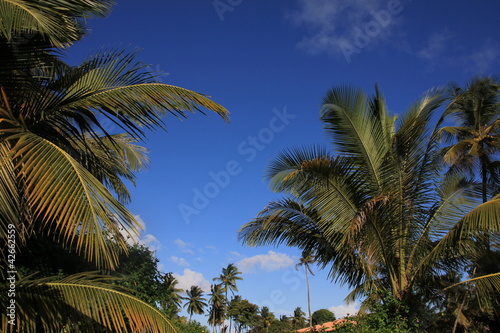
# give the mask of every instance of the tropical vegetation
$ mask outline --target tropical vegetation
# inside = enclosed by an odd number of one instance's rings
[[[136,51],[112,50],[94,54],[77,66],[70,66],[62,61],[60,55],[85,35],[85,20],[92,17],[104,17],[111,9],[113,1],[55,0],[44,1],[28,0],[0,0],[0,7],[0,175],[0,236],[2,281],[15,278],[15,317],[9,318],[2,311],[2,331],[53,332],[84,323],[79,329],[87,331],[114,331],[143,330],[159,332],[171,332],[175,330],[165,316],[155,307],[127,293],[119,283],[110,283],[113,279],[100,273],[77,273],[69,276],[39,277],[7,273],[7,267],[14,268],[15,253],[29,251],[28,246],[39,241],[49,241],[69,252],[75,253],[100,270],[115,270],[119,265],[120,254],[128,250],[126,239],[138,236],[140,225],[124,205],[131,200],[125,182],[134,182],[135,174],[147,164],[146,150],[137,143],[146,135],[145,131],[163,127],[162,117],[168,114],[184,118],[191,111],[212,110],[227,120],[228,111],[203,95],[189,90],[157,82],[153,73],[137,60]],[[0,299],[3,309],[14,300],[2,291]],[[103,126],[104,119],[110,121],[114,126]],[[7,284],[2,284],[2,290],[9,290]]]
[[[427,92],[405,112],[391,113],[379,87],[371,95],[360,89],[343,86],[326,91],[319,115],[331,145],[286,149],[270,164],[267,176],[272,190],[283,194],[285,198],[269,203],[254,220],[240,227],[239,238],[247,245],[286,245],[303,251],[296,268],[304,266],[307,288],[308,316],[297,306],[292,315],[276,317],[268,306],[260,307],[237,294],[242,272],[230,262],[207,291],[196,285],[183,289],[173,273],[160,272],[154,252],[137,242],[141,225],[125,206],[132,199],[127,184],[135,184],[135,175],[148,164],[147,150],[140,144],[149,131],[164,128],[164,116],[184,118],[191,112],[213,112],[228,121],[228,111],[203,94],[159,82],[156,74],[138,60],[138,51],[114,49],[98,52],[73,67],[62,60],[69,47],[85,37],[87,19],[107,16],[114,3],[110,0],[0,0],[0,277],[0,307],[15,310],[2,312],[1,332],[167,332],[198,333],[210,330],[191,317],[207,314],[211,330],[262,333],[288,332],[336,319],[328,308],[311,312],[309,275],[314,275],[311,266],[327,270],[331,280],[345,284],[352,290],[346,301],[362,300],[361,309],[339,332],[396,332],[419,331],[490,332],[500,331],[500,81],[490,77],[475,77],[463,88],[455,84]],[[178,315],[184,306],[190,319]]]
[[[247,245],[284,245],[296,247],[311,254],[322,268],[328,269],[332,280],[348,285],[352,290],[346,301],[363,300],[361,310],[366,310],[374,304],[386,304],[392,317],[404,318],[416,326],[434,323],[447,306],[463,329],[469,327],[474,318],[465,318],[461,309],[465,303],[477,305],[487,322],[484,327],[494,327],[499,318],[497,292],[500,286],[498,261],[490,260],[498,255],[498,245],[500,206],[497,175],[500,115],[498,82],[489,78],[477,78],[465,90],[445,89],[428,92],[399,117],[391,115],[379,87],[371,97],[360,89],[342,86],[328,90],[324,98],[320,116],[331,142],[332,150],[319,146],[288,149],[280,154],[270,165],[267,177],[273,190],[285,194],[285,198],[269,203],[254,220],[241,227],[239,238]],[[461,289],[467,289],[460,298],[463,302],[443,303],[443,297]],[[474,167],[482,171],[479,179],[470,176]],[[452,116],[462,121],[454,126]],[[464,282],[461,278],[465,273],[470,278]],[[419,318],[426,318],[430,323],[421,323]]]

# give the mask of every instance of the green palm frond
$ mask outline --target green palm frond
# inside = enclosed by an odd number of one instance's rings
[[[18,141],[12,150],[18,176],[25,186],[26,204],[35,218],[43,221],[41,231],[48,234],[55,232],[59,240],[69,248],[73,246],[88,259],[96,262],[102,267],[114,267],[118,261],[115,246],[125,249],[125,240],[121,232],[138,233],[140,226],[131,213],[113,197],[106,187],[85,168],[62,149],[51,142],[29,132],[25,132],[17,137],[12,137]],[[109,240],[110,236],[114,240],[113,244]]]
[[[43,1],[17,0],[0,0],[0,36],[10,41],[17,36],[39,34],[49,41],[53,47],[62,47],[79,39],[83,33],[83,28],[81,27],[78,19],[94,17],[104,17],[108,12],[115,1],[104,0],[96,1],[74,0],[47,0]]]
[[[136,144],[137,141],[126,134],[117,134],[105,136],[94,136],[87,135],[84,140],[85,146],[79,140],[70,140],[75,143],[69,152],[74,154],[76,159],[81,161],[80,163],[102,183],[118,195],[118,200],[122,203],[126,203],[130,202],[130,194],[122,178],[130,182],[135,186],[135,173],[145,168],[149,161],[147,154],[147,149]]]
[[[155,332],[176,333],[176,329],[172,326],[166,317],[153,307],[110,284],[110,277],[103,276],[92,273],[80,273],[62,279],[52,278],[45,278],[34,280],[27,278],[18,280],[16,284],[16,317],[14,326],[8,324],[5,310],[2,314],[2,332],[36,332],[41,328],[47,332],[58,332],[68,325],[80,323],[82,332],[98,332],[102,330],[116,332]],[[4,291],[1,297],[2,307],[6,307],[9,300]]]
[[[329,91],[323,101],[321,116],[326,132],[331,134],[333,146],[335,151],[346,156],[352,156],[360,159],[360,167],[365,169],[366,174],[369,178],[370,185],[377,187],[381,185],[380,168],[386,155],[390,148],[390,138],[392,134],[395,118],[388,117],[386,107],[383,103],[383,98],[377,88],[378,95],[374,98],[375,102],[370,102],[369,96],[361,90],[348,87],[338,87]]]

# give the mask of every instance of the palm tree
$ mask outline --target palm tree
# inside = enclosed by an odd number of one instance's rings
[[[167,273],[162,276],[161,279],[160,291],[161,295],[160,308],[171,318],[176,315],[179,311],[182,302],[182,298],[180,294],[183,290],[176,287],[178,280],[174,277],[172,273]]]
[[[263,328],[265,328],[266,332],[267,333],[268,333],[270,327],[273,319],[275,319],[273,314],[269,309],[267,306],[263,306],[260,311],[261,323]]]
[[[234,292],[239,290],[238,289],[236,283],[237,280],[242,280],[243,278],[239,276],[242,272],[239,272],[237,267],[232,263],[230,263],[227,267],[222,269],[222,274],[218,277],[212,279],[215,281],[220,281],[223,286],[223,290],[225,294],[227,300],[227,296],[228,290],[230,290],[234,296]]]
[[[392,312],[412,317],[422,304],[427,304],[430,296],[440,291],[431,288],[442,273],[461,271],[470,259],[481,252],[473,241],[482,229],[497,235],[499,230],[500,203],[499,195],[481,206],[472,184],[459,177],[443,177],[436,157],[439,151],[437,130],[431,126],[434,111],[445,101],[440,94],[431,92],[415,103],[401,119],[390,116],[383,97],[378,88],[372,98],[357,88],[341,87],[327,91],[321,113],[321,119],[333,145],[334,155],[320,147],[286,150],[271,164],[268,175],[273,190],[284,193],[290,197],[270,203],[254,220],[241,227],[239,237],[245,243],[251,245],[279,245],[295,246],[314,255],[321,268],[329,267],[330,278],[354,288],[346,300],[351,301],[359,297],[365,297],[362,308],[366,307],[369,301],[379,299],[384,292],[400,304]],[[476,284],[488,284],[494,289],[500,286],[498,273],[485,280],[475,280]],[[405,313],[404,309],[411,309],[413,313]]]
[[[134,174],[147,163],[146,150],[135,143],[144,137],[145,130],[164,126],[160,117],[169,114],[185,118],[185,111],[198,111],[202,106],[227,118],[227,111],[203,95],[185,89],[155,82],[155,75],[136,62],[136,52],[111,51],[95,54],[78,66],[69,66],[54,55],[54,49],[66,47],[83,37],[85,17],[107,15],[113,1],[55,0],[46,1],[24,0],[0,0],[0,119],[0,179],[0,246],[2,279],[6,278],[8,234],[15,230],[17,251],[21,251],[29,238],[39,234],[46,235],[65,248],[81,255],[101,269],[117,267],[119,251],[126,251],[126,235],[138,234],[139,224],[123,205],[131,199],[124,181],[134,181]],[[37,323],[47,331],[59,331],[65,321],[54,319],[53,313],[71,313],[77,319],[85,316],[116,332],[139,327],[165,332],[173,329],[166,319],[154,308],[122,292],[116,292],[111,284],[106,288],[101,279],[90,273],[67,278],[63,284],[44,279],[31,280],[17,276],[21,287],[16,295],[20,299],[37,298],[37,312],[32,309],[33,302],[18,302],[17,330],[28,330]],[[106,309],[111,319],[100,315],[102,306],[101,298],[113,297]],[[102,124],[101,119],[110,120],[122,133],[111,131]],[[9,301],[2,292],[1,305]],[[49,292],[53,297],[41,296]],[[8,322],[2,317],[3,326]]]
[[[298,307],[294,309],[294,312],[292,320],[292,325],[294,329],[296,329],[303,328],[305,324],[305,317],[304,319],[305,313],[300,309],[302,308]]]
[[[211,292],[209,302],[210,307],[208,323],[215,328],[215,326],[219,326],[223,324],[226,315],[227,305],[227,301],[223,293],[223,288],[221,284],[215,284],[211,286]]]
[[[443,161],[450,166],[448,174],[464,173],[475,180],[479,174],[482,203],[486,203],[488,199],[498,193],[500,188],[500,163],[497,156],[500,151],[500,84],[492,78],[473,78],[464,89],[451,83],[449,90],[452,99],[443,115],[444,120],[456,120],[456,126],[446,126],[440,129],[441,136],[451,145],[443,149]],[[473,276],[494,273],[500,269],[495,259],[499,256],[492,253],[490,247],[489,233],[487,230],[482,245],[487,249],[481,257],[476,260],[471,269]],[[453,332],[455,331],[466,299],[469,298],[469,291],[465,293],[464,300],[458,308]]]
[[[500,149],[500,84],[491,78],[475,78],[463,89],[451,84],[449,89],[452,100],[443,115],[445,119],[453,119],[457,121],[457,126],[446,126],[440,129],[440,133],[448,143],[455,143],[444,149],[443,161],[451,166],[449,173],[464,172],[473,177],[480,175],[482,202],[486,202],[494,194],[490,190],[498,191],[499,177],[499,163],[496,159]]]
[[[187,305],[187,311],[190,315],[190,322],[193,314],[203,314],[207,305],[206,300],[203,296],[203,290],[198,286],[191,286],[190,290],[186,290],[187,297],[182,298],[188,301],[184,305],[185,308]]]
[[[314,276],[314,274],[310,268],[310,264],[316,263],[315,262],[314,256],[309,253],[311,252],[305,251],[302,252],[302,256],[300,259],[298,264],[296,264],[295,268],[297,271],[300,266],[304,266],[305,272],[306,281],[307,289],[308,311],[309,319],[309,324],[311,328],[313,326],[312,321],[311,309],[310,300],[310,288],[308,274],[309,273]]]
[[[223,290],[225,293],[226,300],[229,304],[228,294],[228,290],[232,290],[231,291],[234,297],[234,292],[238,290],[236,283],[237,280],[242,280],[243,278],[237,275],[241,274],[233,263],[229,263],[227,267],[222,269],[222,273],[219,277],[213,278],[213,281],[220,281],[223,286]],[[230,317],[229,331],[231,331],[232,321]]]

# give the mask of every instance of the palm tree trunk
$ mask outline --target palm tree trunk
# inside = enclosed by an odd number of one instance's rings
[[[311,328],[313,327],[312,323],[312,319],[310,301],[310,288],[308,278],[308,268],[306,264],[305,269],[306,280],[307,290],[308,307],[309,323],[309,324]]]

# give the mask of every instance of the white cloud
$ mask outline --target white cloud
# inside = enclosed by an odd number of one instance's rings
[[[146,229],[146,224],[142,218],[138,215],[134,215],[134,217],[138,223],[140,229],[138,234],[133,233],[130,229],[126,230],[121,230],[122,235],[126,238],[128,245],[141,244],[148,248],[152,251],[157,251],[161,249],[161,243],[154,235],[150,234],[145,234]]]
[[[182,266],[186,267],[190,265],[184,258],[182,258],[175,256],[171,256],[170,259],[171,261],[180,266]]]
[[[160,250],[162,246],[161,247],[161,242],[154,236],[151,234],[146,234],[142,236],[139,242],[141,244],[147,247],[152,251],[154,252]]]
[[[294,25],[308,29],[306,35],[296,46],[309,54],[318,54],[324,52],[331,54],[345,54],[347,44],[359,50],[371,44],[375,40],[379,41],[385,39],[398,24],[399,19],[397,15],[404,9],[400,1],[392,0],[340,0],[336,1],[326,0],[297,0],[299,9],[291,12],[286,16]],[[357,36],[362,34],[365,40],[361,42]],[[388,8],[391,4],[396,5],[392,8],[392,15]]]
[[[178,239],[174,241],[180,251],[184,253],[187,253],[194,254],[194,251],[192,250],[193,246],[192,244],[185,242],[179,239]]]
[[[269,272],[289,267],[294,264],[294,260],[286,254],[270,251],[266,254],[258,255],[240,260],[236,265],[243,273],[254,273],[258,269]]]
[[[183,290],[187,290],[191,288],[191,286],[199,286],[202,290],[206,292],[210,291],[211,283],[203,277],[203,274],[191,270],[187,268],[185,268],[182,275],[173,272],[173,276],[180,282],[177,285],[177,287]]]
[[[339,319],[344,317],[349,314],[350,315],[355,315],[358,311],[357,304],[358,306],[357,302],[346,305],[343,305],[333,306],[327,309],[334,313],[336,318]]]

